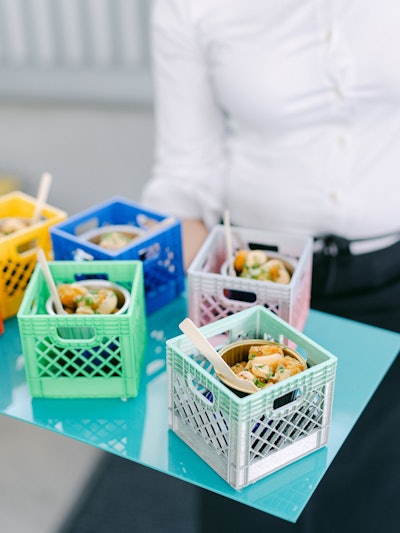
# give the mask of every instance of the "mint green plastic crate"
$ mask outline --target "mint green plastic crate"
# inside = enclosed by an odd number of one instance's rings
[[[203,334],[218,350],[235,341],[245,339],[264,339],[292,345],[307,361],[308,368],[302,372],[253,394],[241,398],[225,386],[216,376],[212,366],[184,334],[167,341],[168,406],[170,428],[226,481],[234,488],[238,490],[307,455],[320,448],[328,441],[337,361],[336,357],[270,311],[262,306],[254,306],[199,328]]]
[[[130,296],[129,306],[125,314],[107,315],[49,315],[46,311],[46,302],[50,295],[40,265],[37,265],[25,293],[18,315],[18,321],[29,389],[32,397],[69,398],[133,397],[138,395],[140,377],[146,343],[146,324],[144,298],[143,269],[140,261],[98,261],[94,262],[54,261],[49,263],[50,270],[56,283],[68,283],[88,278],[107,279],[128,289]],[[77,338],[76,331],[90,332],[86,338]]]

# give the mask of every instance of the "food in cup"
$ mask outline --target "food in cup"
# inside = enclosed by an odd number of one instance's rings
[[[103,287],[88,287],[84,285],[76,283],[69,284],[60,284],[57,289],[62,305],[68,314],[113,314],[119,311],[117,294],[111,288]]]
[[[128,290],[121,285],[107,280],[92,278],[76,281],[69,283],[58,283],[57,289],[61,302],[67,314],[123,314],[128,310],[130,302],[130,294]],[[50,295],[46,302],[46,312],[53,315],[57,314],[54,305],[53,299]],[[115,297],[111,295],[106,291],[111,291],[115,296],[117,300],[117,305],[113,308],[115,301]]]
[[[111,231],[104,234],[100,236],[98,243],[99,246],[108,250],[112,250],[113,251],[118,250],[124,247],[132,241],[135,237],[130,234],[119,231]]]
[[[249,345],[247,360],[239,361],[231,366],[232,370],[239,378],[251,381],[260,389],[273,385],[301,372],[306,369],[306,363],[300,356],[297,358],[289,354],[278,344],[271,344]]]
[[[286,261],[280,258],[268,254],[262,250],[250,250],[240,249],[236,254],[234,260],[234,268],[237,276],[244,278],[251,279],[269,281],[281,284],[289,284],[293,273],[293,267]]]
[[[0,220],[0,236],[7,236],[18,231],[25,229],[29,224],[28,220],[21,217],[6,217]]]
[[[140,228],[127,224],[123,224],[121,225],[106,225],[86,232],[80,235],[81,238],[111,252],[115,252],[129,245],[134,240],[142,236],[145,232]]]

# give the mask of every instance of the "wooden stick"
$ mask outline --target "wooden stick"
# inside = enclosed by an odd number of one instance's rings
[[[233,276],[237,276],[233,264],[233,251],[231,231],[230,216],[229,210],[227,208],[224,213],[225,241],[226,239],[226,256],[228,268],[228,275]]]
[[[31,219],[31,225],[36,224],[40,219],[43,207],[47,200],[48,195],[52,179],[52,176],[48,173],[43,173],[41,179],[36,199],[35,208],[34,213]]]
[[[67,314],[62,304],[58,293],[57,288],[51,273],[46,259],[43,251],[40,247],[37,252],[37,256],[39,263],[41,267],[48,287],[51,295],[53,299],[55,309],[57,314]]]

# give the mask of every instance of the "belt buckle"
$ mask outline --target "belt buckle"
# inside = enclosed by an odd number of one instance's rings
[[[341,236],[333,234],[327,234],[319,236],[314,239],[316,246],[314,246],[314,252],[321,253],[326,256],[335,257],[339,255],[350,255],[350,247],[351,241]]]

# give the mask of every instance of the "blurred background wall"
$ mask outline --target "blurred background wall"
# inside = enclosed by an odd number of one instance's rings
[[[118,193],[134,199],[138,198],[144,182],[149,176],[153,151],[152,87],[149,59],[148,24],[150,0],[0,0],[0,174],[13,174],[20,180],[22,190],[35,195],[41,173],[46,170],[53,174],[53,183],[49,203],[64,209],[71,214]]]
[[[8,188],[16,186],[29,194],[36,194],[41,173],[48,170],[54,176],[48,202],[52,205],[73,214],[115,195],[124,195],[136,201],[151,170],[153,150],[153,119],[148,37],[148,13],[151,0],[0,0],[0,195]],[[84,444],[0,415],[0,508],[1,530],[17,533],[55,533],[79,496],[102,452]]]

